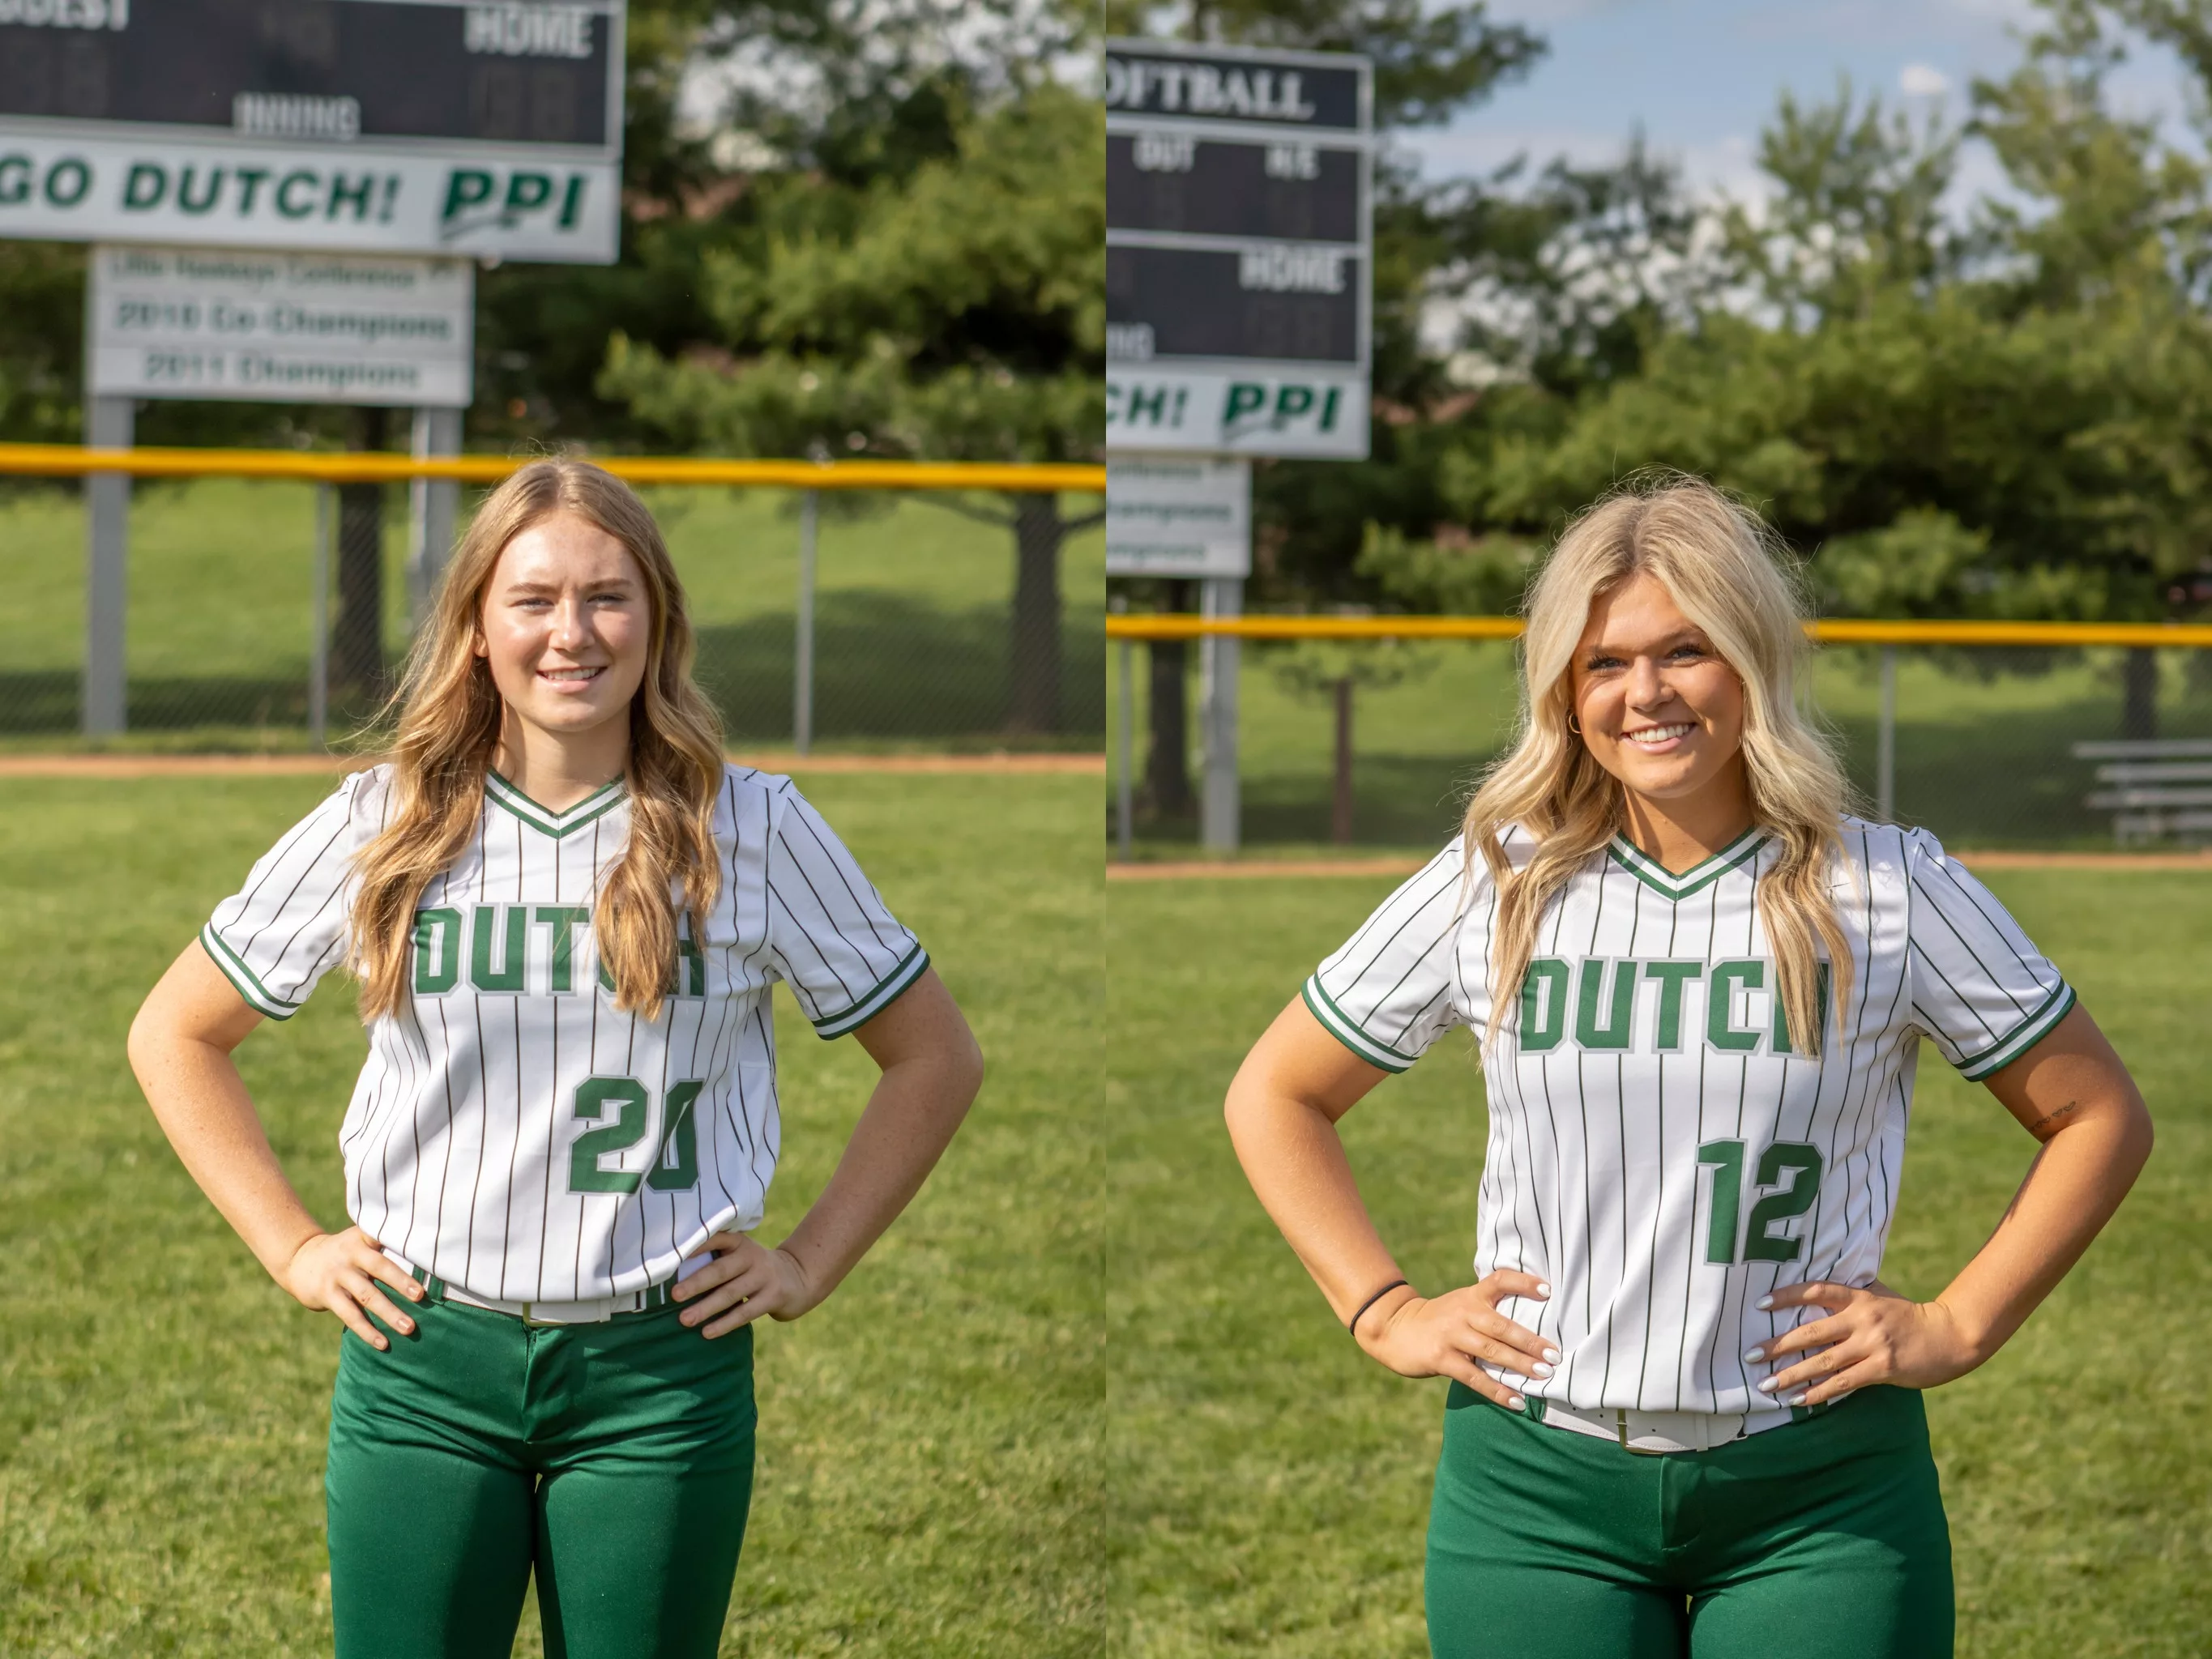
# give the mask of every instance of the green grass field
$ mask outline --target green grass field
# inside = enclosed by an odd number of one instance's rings
[[[1423,1533],[1442,1415],[1443,1386],[1390,1376],[1348,1340],[1242,1182],[1219,1121],[1221,1095],[1243,1051],[1310,970],[1389,890],[1387,880],[1118,884],[1109,891],[1107,957],[1113,1038],[1106,1083],[1108,1206],[1120,1247],[1108,1274],[1107,1318],[1115,1340],[1108,1402],[1123,1478],[1112,1490],[1115,1595],[1141,1659],[1415,1659],[1426,1652],[1420,1607]],[[2140,873],[2005,872],[1990,884],[2073,980],[2139,1078],[2159,1125],[2154,1160],[2113,1226],[2020,1335],[1984,1369],[1929,1396],[1955,1550],[1966,1659],[2183,1659],[2212,1651],[2212,1419],[2203,1378],[2212,1366],[2212,1112],[2205,1096],[2212,878]],[[1416,1285],[1441,1287],[1467,1280],[1486,1121],[1471,1041],[1456,1036],[1348,1117],[1346,1134],[1370,1207]],[[1994,1226],[2033,1148],[2002,1109],[1924,1050],[1899,1214],[1885,1275],[1911,1295],[1934,1294]]]
[[[2072,653],[2035,672],[1983,677],[1991,654],[1960,653],[1941,663],[1928,653],[1904,651],[1898,669],[1897,812],[1962,847],[2110,846],[2110,819],[2081,805],[2094,785],[2092,765],[2070,758],[2074,741],[2118,736],[2120,706],[2117,652]],[[1511,734],[1518,695],[1511,645],[1474,641],[1384,648],[1410,672],[1397,684],[1359,691],[1355,703],[1355,840],[1365,848],[1433,848],[1450,834],[1469,782]],[[1280,671],[1285,649],[1246,646],[1241,686],[1240,755],[1246,842],[1275,853],[1319,846],[1329,835],[1334,712],[1326,697],[1296,691]],[[1815,660],[1814,703],[1841,738],[1854,785],[1872,799],[1879,691],[1874,650],[1838,647]],[[2158,715],[2163,736],[2212,736],[2212,676],[2189,671],[2190,651],[2163,652]],[[1194,822],[1140,823],[1139,835],[1154,854],[1179,854],[1195,836]],[[1144,647],[1133,650],[1139,771],[1146,726]],[[1118,687],[1109,688],[1109,732],[1119,714]]]
[[[1092,823],[1096,781],[1084,776],[802,776],[901,915],[920,931],[977,1030],[993,1070],[968,1125],[920,1200],[830,1304],[760,1340],[761,1453],[752,1521],[723,1652],[757,1659],[823,1655],[1090,1659],[1112,1643],[1101,1564],[1104,1513],[1098,1261],[1104,1226],[1094,1110],[1104,1036],[1096,1022],[1102,885]],[[128,1075],[122,1038],[140,995],[253,859],[324,792],[318,779],[146,782],[9,781],[0,796],[0,909],[15,969],[0,994],[0,1651],[32,1655],[309,1655],[330,1650],[319,1473],[337,1328],[277,1291],[179,1170]],[[240,1054],[281,1156],[319,1216],[341,1221],[336,1129],[364,1047],[343,984],[334,978],[296,1020],[256,1033]],[[787,1142],[766,1236],[780,1236],[824,1181],[874,1073],[854,1042],[821,1043],[780,997]],[[518,1652],[542,1651],[532,1624]]]
[[[137,487],[132,513],[127,643],[132,725],[155,745],[254,749],[303,746],[311,631],[313,490],[295,483],[217,479]],[[817,554],[816,732],[824,741],[865,746],[973,747],[994,738],[1004,717],[1008,607],[1013,577],[1012,535],[917,497],[824,495]],[[701,637],[700,679],[721,703],[734,740],[752,744],[787,742],[790,733],[799,523],[790,492],[659,488],[646,490],[685,581]],[[83,645],[83,529],[80,497],[71,491],[0,491],[0,576],[15,597],[17,624],[0,665],[0,739],[72,743]],[[1094,745],[1102,726],[1103,534],[1097,528],[1070,538],[1062,553],[1063,653],[1062,732],[1069,741]],[[404,490],[388,493],[384,596],[386,652],[396,661],[407,646]],[[1070,497],[1065,510],[1075,514],[1096,502]]]

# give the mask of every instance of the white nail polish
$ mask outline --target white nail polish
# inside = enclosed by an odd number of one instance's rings
[[[1765,1393],[1771,1394],[1777,1385],[1777,1379],[1770,1377],[1762,1380],[1756,1385],[1759,1390]]]
[[[1555,1364],[1559,1362],[1561,1357],[1559,1350],[1553,1347],[1547,1347],[1543,1350],[1543,1357],[1547,1363]]]
[[[1763,1311],[1771,1311],[1774,1304],[1773,1298],[1771,1295],[1760,1297],[1755,1304],[1757,1310]]]
[[[1765,1351],[1763,1346],[1753,1346],[1747,1351],[1743,1357],[1746,1363],[1759,1363],[1765,1358]]]
[[[1805,1394],[1801,1393],[1785,1401],[1786,1404],[1793,1408],[1802,1407],[1805,1402],[1807,1397]]]
[[[1552,1293],[1552,1286],[1547,1283],[1540,1282],[1535,1294],[1540,1297],[1549,1297]]]
[[[1516,1412],[1525,1411],[1526,1401],[1522,1396],[1516,1395],[1509,1398],[1510,1408]]]
[[[1531,1367],[1530,1375],[1539,1380],[1547,1378],[1553,1374],[1553,1367],[1547,1364],[1539,1363]]]

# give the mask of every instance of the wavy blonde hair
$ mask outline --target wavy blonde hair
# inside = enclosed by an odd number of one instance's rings
[[[393,1015],[408,996],[407,973],[416,908],[428,882],[454,864],[481,819],[486,778],[501,730],[503,704],[485,659],[476,653],[486,592],[503,551],[517,535],[557,513],[574,513],[622,544],[635,563],[649,603],[646,672],[630,707],[630,747],[625,770],[630,825],[626,848],[600,883],[592,917],[599,952],[614,983],[616,1007],[659,1018],[678,952],[679,908],[698,939],[720,889],[720,876],[711,824],[725,766],[720,715],[690,678],[696,645],[681,585],[655,520],[633,489],[606,471],[579,460],[549,458],[529,464],[490,492],[460,539],[386,714],[398,722],[392,753],[392,808],[385,827],[356,856],[348,962],[361,981],[363,1018]]]
[[[1741,745],[1754,823],[1781,841],[1782,855],[1759,881],[1758,902],[1776,960],[1778,989],[1789,1028],[1808,1053],[1819,1053],[1823,1024],[1819,947],[1825,945],[1834,980],[1833,1014],[1839,1023],[1850,989],[1851,956],[1830,889],[1849,786],[1832,744],[1798,708],[1796,677],[1809,653],[1794,565],[1759,516],[1701,479],[1665,474],[1634,481],[1591,506],[1566,531],[1530,586],[1522,648],[1523,702],[1517,743],[1490,769],[1468,805],[1463,823],[1468,874],[1481,857],[1497,885],[1491,1030],[1495,1033],[1528,965],[1543,911],[1569,878],[1626,825],[1624,790],[1570,727],[1572,657],[1595,600],[1638,571],[1656,577],[1742,681],[1746,698]],[[1536,840],[1535,854],[1516,872],[1503,838],[1517,823]]]

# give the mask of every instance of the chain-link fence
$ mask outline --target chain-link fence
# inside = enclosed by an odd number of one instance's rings
[[[1808,688],[1817,715],[1840,742],[1861,810],[1926,828],[1966,848],[2091,848],[2212,840],[2212,648],[2113,646],[1823,643]],[[1242,641],[1237,720],[1243,846],[1290,853],[1345,843],[1391,849],[1434,847],[1453,832],[1471,782],[1513,733],[1517,697],[1516,646],[1509,640]],[[1190,849],[1198,839],[1201,736],[1198,641],[1111,640],[1109,838],[1117,838],[1121,756],[1128,755],[1133,848],[1140,856]],[[1155,698],[1167,713],[1179,694],[1182,720],[1154,720]],[[1114,625],[1139,630],[1157,618],[1131,617]],[[1887,768],[1883,767],[1885,700],[1890,708]],[[1126,706],[1118,678],[1122,660],[1130,667]],[[1130,742],[1121,741],[1122,707],[1129,708]],[[1340,738],[1350,762],[1340,775]]]
[[[641,487],[672,546],[699,635],[698,678],[721,707],[732,744],[753,749],[1097,749],[1103,732],[1103,539],[1093,498],[1075,493],[756,488],[653,484]],[[405,653],[410,635],[407,486],[209,477],[137,481],[131,494],[125,608],[125,730],[102,746],[260,750],[308,748],[323,735],[341,743],[365,716]],[[0,580],[13,597],[13,625],[0,648],[0,749],[80,746],[87,638],[85,486],[74,479],[0,478]],[[461,487],[463,520],[483,486]]]

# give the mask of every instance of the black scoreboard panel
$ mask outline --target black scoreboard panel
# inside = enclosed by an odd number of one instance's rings
[[[131,0],[125,27],[72,29],[0,23],[0,114],[233,129],[234,94],[252,93],[357,100],[360,139],[395,137],[559,144],[612,149],[621,135],[611,130],[608,91],[611,17],[595,9],[581,19],[575,43],[586,55],[541,51],[526,56],[467,49],[468,6],[374,0]]]
[[[1278,143],[1238,142],[1151,133],[1109,135],[1107,161],[1107,221],[1109,228],[1317,241],[1358,242],[1362,233],[1362,156],[1358,151],[1307,143],[1289,134]]]
[[[1245,252],[1110,245],[1107,251],[1107,295],[1109,324],[1147,325],[1151,331],[1151,356],[1157,362],[1182,357],[1273,360],[1354,364],[1359,362],[1359,308],[1365,277],[1356,254],[1341,254],[1334,291],[1270,291],[1245,285]]]

